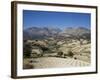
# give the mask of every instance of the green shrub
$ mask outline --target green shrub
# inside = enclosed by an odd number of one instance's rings
[[[38,57],[43,57],[43,54],[38,54]]]
[[[72,57],[74,56],[74,54],[71,50],[69,51],[68,52],[67,56]]]
[[[31,45],[28,43],[24,43],[23,48],[23,53],[25,58],[29,58],[31,53]]]
[[[75,61],[77,58],[78,57],[74,57]]]
[[[60,57],[62,57],[63,53],[62,51],[61,51],[56,54]]]

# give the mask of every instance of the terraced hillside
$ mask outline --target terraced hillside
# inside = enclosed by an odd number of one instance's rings
[[[72,42],[67,44],[67,43],[62,44],[59,49],[61,51],[66,54],[68,54],[68,51],[71,50],[73,52],[74,56],[75,57],[80,60],[85,61],[90,63],[91,57],[90,59],[91,53],[90,52],[91,46],[90,48],[91,44],[90,43],[86,44],[88,43],[82,43],[84,44],[80,45],[79,41],[73,42],[75,41]]]
[[[41,68],[46,68],[63,67],[82,67],[91,65],[91,38],[90,34],[91,34],[89,29],[83,28],[77,27],[79,28],[69,28],[64,31],[62,31],[58,29],[43,28],[39,28],[33,27],[34,28],[26,29],[24,33],[26,37],[24,37],[23,50],[24,51],[23,54],[24,55],[23,66],[24,69]]]

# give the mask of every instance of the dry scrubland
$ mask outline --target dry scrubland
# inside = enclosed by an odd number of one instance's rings
[[[89,66],[91,62],[91,56],[90,58],[91,54],[90,49],[91,44],[88,40],[80,39],[82,40],[72,39],[61,39],[47,38],[49,39],[39,40],[30,40],[24,41],[24,52],[23,67],[25,69],[40,68],[54,68],[59,67],[57,68],[62,67],[80,67]]]

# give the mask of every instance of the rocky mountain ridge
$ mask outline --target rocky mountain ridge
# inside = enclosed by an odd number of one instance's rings
[[[79,38],[77,37],[82,38],[87,38],[85,39],[89,38],[90,40],[90,35],[91,33],[89,29],[82,27],[69,27],[64,30],[58,29],[60,28],[55,28],[41,27],[33,27],[25,29],[23,31],[23,36],[24,40],[33,39],[44,39],[50,37],[57,37],[55,36],[59,37],[63,37],[61,36],[66,37]]]

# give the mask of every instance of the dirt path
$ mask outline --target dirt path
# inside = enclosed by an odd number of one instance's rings
[[[76,60],[72,58],[63,58],[49,57],[41,57],[43,58],[29,59],[24,59],[24,64],[28,63],[31,59],[33,62],[31,63],[34,67],[35,68],[56,68],[59,67],[57,68],[64,67],[81,67],[88,66],[91,64],[89,63],[84,61],[78,60]]]

